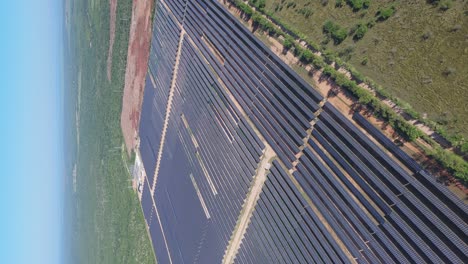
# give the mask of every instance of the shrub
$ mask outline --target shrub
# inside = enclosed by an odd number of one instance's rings
[[[264,10],[266,3],[265,4],[266,0],[251,0],[250,2],[257,8],[261,11],[265,11]]]
[[[372,100],[374,97],[370,92],[364,89],[360,89],[363,91],[359,99],[359,103],[367,105],[372,102]]]
[[[322,58],[323,57],[318,56],[314,56],[313,61],[312,59],[312,63],[317,69],[321,69],[322,68],[326,65]]]
[[[236,6],[240,9],[242,13],[248,17],[251,17],[253,13],[253,9],[248,5],[243,2],[239,1],[237,3],[236,1]]]
[[[460,147],[460,150],[464,153],[468,153],[468,141],[466,141],[462,143]]]
[[[392,6],[384,8],[379,9],[379,10],[376,15],[378,21],[384,21],[388,19],[390,17],[396,12],[396,8],[392,5]]]
[[[324,33],[330,36],[334,41],[335,45],[337,45],[341,43],[347,36],[347,30],[342,28],[341,27],[330,20],[327,20],[324,24],[322,28]]]
[[[420,119],[420,114],[408,105],[406,105],[408,106],[404,108],[404,111],[414,119]]]
[[[284,40],[283,43],[284,48],[287,50],[288,50],[293,46],[295,42],[293,38],[291,36],[287,35]]]
[[[334,41],[335,45],[337,45],[339,44],[346,39],[347,35],[347,33],[346,29],[340,29],[337,31],[332,33],[332,37]]]
[[[349,6],[354,10],[352,11],[358,11],[362,9],[363,8],[368,8],[370,4],[370,0],[348,0],[347,2]]]
[[[260,14],[256,13],[255,12],[252,16],[252,19],[254,27],[258,27],[261,30],[269,34],[270,35],[275,35],[275,36],[281,33],[274,24]]]
[[[334,79],[336,84],[340,86],[342,86],[346,84],[350,80],[346,77],[347,76],[341,73],[337,72],[336,73]]]
[[[368,58],[366,57],[365,56],[361,62],[361,65],[365,65],[363,66],[367,65],[368,61]]]
[[[443,75],[448,76],[452,75],[456,73],[456,69],[452,67],[448,67],[443,71]]]
[[[419,129],[413,125],[409,123],[401,117],[397,116],[393,123],[393,127],[398,131],[409,141],[413,141],[422,136],[423,132]]]
[[[304,52],[304,48],[303,48],[297,43],[295,43],[294,50],[293,52],[295,56],[300,58],[301,57],[303,52]]]
[[[444,0],[446,1],[442,1],[439,5],[439,9],[443,11],[445,11],[451,8],[452,6],[452,1],[450,0]]]
[[[336,75],[336,70],[332,67],[328,65],[325,65],[323,68],[323,74],[326,76],[334,78]]]
[[[357,81],[359,83],[363,83],[365,80],[365,76],[359,72],[355,70],[351,71],[350,70],[353,79]]]
[[[319,45],[318,45],[314,42],[310,40],[306,41],[308,46],[314,51],[319,51],[320,49]]]
[[[340,59],[342,58],[336,57],[335,58],[335,67],[338,68],[342,67],[344,65],[344,61],[342,60]]]
[[[261,21],[265,20],[264,19],[261,14],[257,13],[255,13],[252,15],[252,19],[254,26],[260,26],[261,22]]]
[[[466,183],[468,182],[468,163],[459,156],[447,150],[445,150],[439,147],[435,147],[434,151],[429,152],[429,155],[436,159],[442,166],[446,168],[457,178]]]
[[[375,26],[376,22],[373,20],[369,20],[367,24],[365,25],[369,28],[371,28]]]
[[[344,49],[339,52],[338,55],[343,61],[349,61],[351,58],[353,54],[355,47],[354,45],[349,45]]]
[[[300,59],[303,63],[310,63],[312,60],[314,56],[313,52],[308,49],[305,49],[302,53]]]
[[[324,24],[322,28],[324,33],[329,34],[334,31],[338,30],[339,28],[339,26],[335,24],[330,20],[327,20]]]
[[[362,23],[360,23],[357,27],[354,37],[355,40],[359,40],[363,38],[367,31],[368,30],[367,25],[365,25]]]
[[[342,7],[344,4],[344,0],[336,0],[335,3],[335,7]]]

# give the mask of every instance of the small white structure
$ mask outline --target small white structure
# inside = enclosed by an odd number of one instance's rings
[[[139,151],[137,150],[136,152],[135,163],[133,167],[132,173],[133,179],[134,182],[137,187],[138,194],[141,200],[141,196],[146,177],[146,173],[141,159]]]

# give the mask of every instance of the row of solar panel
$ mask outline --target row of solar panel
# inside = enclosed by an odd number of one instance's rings
[[[187,0],[171,0],[169,1],[164,1],[168,6],[176,18],[177,18],[178,22],[182,24],[185,16],[185,12],[187,4]]]
[[[290,78],[283,68],[274,60],[266,58],[261,45],[249,45],[250,33],[240,30],[243,26],[226,19],[230,14],[216,4],[207,5],[205,10],[196,2],[188,3],[187,16],[184,26],[189,34],[227,86],[232,87],[231,91],[246,112],[263,133],[267,140],[290,166],[295,159],[295,155],[303,143],[302,139],[306,134],[306,129],[310,126],[309,121],[313,119],[313,111],[319,109],[315,99],[322,99],[312,88]],[[218,58],[222,56],[222,63]]]
[[[160,214],[166,218],[161,220],[164,230],[173,230],[170,215],[171,210],[178,211],[176,207],[167,208],[168,200],[165,193],[172,186],[164,180],[170,177],[174,177],[174,160],[176,155],[179,162],[184,162],[183,158],[175,153],[181,148],[187,157],[186,163],[190,165],[190,172],[196,181],[209,213],[211,217],[200,250],[207,250],[211,253],[196,253],[190,248],[182,250],[176,238],[172,239],[170,234],[166,237],[171,250],[181,250],[182,259],[188,259],[195,254],[198,261],[210,259],[207,263],[219,262],[225,249],[252,178],[264,146],[243,118],[230,108],[232,103],[222,90],[199,53],[188,41],[184,40],[181,53],[170,117],[161,166],[155,191],[155,199],[159,204],[166,200],[166,205],[162,206]],[[198,230],[203,227],[204,222],[192,223],[192,228]],[[199,237],[191,241],[195,244],[200,241]],[[212,183],[208,182],[206,174],[211,177]],[[192,239],[184,236],[183,241]],[[192,137],[196,139],[197,145],[193,142]],[[213,194],[214,187],[218,194]],[[213,242],[218,246],[212,247]],[[192,205],[188,203],[182,207]]]
[[[407,238],[403,241],[397,242],[412,246],[407,253],[407,257],[421,260],[460,261],[466,257],[466,231],[463,227],[465,219],[461,219],[452,211],[434,206],[433,200],[438,199],[434,196],[368,139],[337,111],[330,105],[326,105],[315,126],[309,144],[333,172],[335,176],[319,162],[310,150],[305,151],[306,155],[299,159],[301,163],[298,167],[298,177],[309,179],[315,175],[323,175],[330,181],[334,178],[342,180],[339,186],[335,181],[335,186],[346,187],[348,196],[344,192],[341,199],[335,202],[335,206],[341,207],[339,211],[335,211],[336,222],[342,219],[342,214],[347,212],[348,208],[341,202],[351,194],[355,196],[364,212],[368,213],[376,223],[383,225],[390,219],[395,222],[391,225]],[[361,225],[347,226],[342,222],[343,230],[352,230],[343,236],[353,238],[364,237],[362,231],[356,237],[351,231],[360,229]],[[346,246],[350,248],[355,247],[356,253],[365,248],[363,242],[369,240],[369,233],[363,241],[356,241]],[[320,173],[315,169],[310,169],[306,172],[304,166],[311,163],[307,159],[315,160],[315,165],[320,168]],[[376,252],[387,243],[384,239],[378,247],[370,248]],[[325,155],[319,144],[328,152],[329,156]],[[397,255],[392,255],[393,260],[399,260]],[[355,223],[354,216],[347,221]],[[375,228],[370,228],[368,232],[375,232]],[[374,259],[365,257],[369,261],[374,263]],[[340,165],[343,170],[338,169],[336,163]],[[318,197],[323,197],[317,189]],[[369,226],[369,218],[364,225]],[[333,189],[326,188],[329,194]],[[420,255],[411,254],[413,250]],[[318,186],[310,182],[309,186]],[[352,181],[358,185],[353,187]],[[395,223],[403,223],[402,227]],[[348,180],[346,173],[352,180]],[[320,186],[325,186],[322,181]],[[336,161],[333,163],[330,157]]]
[[[235,261],[237,263],[348,263],[349,260],[316,213],[310,208],[299,191],[281,167],[278,162],[274,161],[256,207]]]
[[[150,186],[153,186],[153,180],[155,171],[157,155],[160,144],[160,140],[169,92],[172,73],[174,68],[177,45],[180,32],[169,11],[159,1],[155,8],[155,23],[153,27],[153,34],[150,52],[149,67],[149,73],[146,78],[145,91],[142,107],[142,111],[139,131],[140,135],[140,151],[149,182]]]
[[[249,171],[257,162],[263,146],[217,79],[223,82],[285,164],[290,169],[307,130],[322,97],[302,80],[214,0],[188,1],[179,20],[184,26],[191,42],[184,43],[177,85],[179,95],[174,98],[174,118],[183,113],[192,131],[185,131],[181,121],[170,123],[174,135],[178,135],[197,171],[195,175],[213,218],[212,238],[208,234],[206,244],[217,240],[221,246],[214,247],[219,261],[219,253],[225,248],[244,197],[243,189],[249,185],[251,178]],[[294,175],[324,217],[352,256],[363,262],[456,262],[466,258],[466,221],[466,208],[452,197],[442,196],[446,191],[438,186],[432,189],[433,181],[428,175],[422,184],[413,178],[335,109],[326,103],[309,144],[314,151],[306,150]],[[289,207],[296,201],[307,205],[298,190],[290,183],[288,190],[295,194],[296,200],[285,194],[275,196],[279,189],[271,186],[267,182],[236,260],[241,263],[309,262],[347,262],[348,258],[314,210],[307,206],[301,213],[298,207]],[[221,195],[214,195],[201,166],[213,177],[213,185],[220,190]],[[271,170],[277,170],[282,179],[288,179],[277,163]],[[168,0],[169,5],[180,10],[175,0]],[[200,143],[198,149],[192,141],[192,134]],[[301,218],[301,230],[293,226]],[[168,145],[164,153],[170,153],[172,148]],[[411,169],[411,161],[407,158],[406,163]],[[247,139],[250,144],[241,144]],[[447,201],[448,209],[443,205]],[[424,170],[417,173],[424,175]]]
[[[189,158],[182,145],[177,132],[182,123],[177,121],[181,117],[177,115],[171,115],[170,119],[160,167],[154,193],[154,200],[158,209],[159,219],[159,223],[164,233],[164,239],[168,249],[164,248],[158,250],[157,254],[166,254],[168,250],[173,263],[192,263],[195,256],[200,249],[197,244],[205,231],[204,228],[208,225],[208,221],[194,184],[192,178],[198,183],[202,173],[200,168],[196,163],[194,168],[189,162]],[[221,255],[223,250],[217,251],[213,248],[213,254]],[[160,237],[152,236],[152,240],[163,239]],[[154,232],[150,229],[150,232],[153,236]]]
[[[398,147],[379,130],[371,124],[362,116],[358,113],[354,113],[353,119],[375,138],[379,142],[389,151],[411,170],[413,173],[417,173],[419,176],[417,181],[426,187],[418,187],[418,189],[426,194],[425,188],[426,189],[433,194],[430,198],[434,204],[442,210],[449,210],[444,207],[446,206],[461,218],[467,215],[468,211],[466,205],[444,186],[439,183],[435,178],[426,171],[413,159]],[[434,196],[441,200],[440,201],[432,200]],[[446,205],[442,206],[442,204]]]
[[[147,78],[142,106],[139,132],[140,142],[140,151],[144,167],[151,185],[153,181],[157,153],[159,149],[160,139],[162,131],[163,119],[163,113],[160,113],[154,103],[154,97],[155,91],[148,77]]]
[[[360,131],[352,125],[350,121],[341,116],[342,119],[337,118],[340,114],[329,104],[324,107],[331,113],[333,113],[333,117],[328,117],[329,123],[331,119],[335,120],[342,120],[344,126],[341,130],[349,132],[362,146],[360,150],[364,149],[368,151],[365,158],[368,160],[371,154],[376,160],[371,163],[378,168],[384,167],[388,171],[386,175],[391,179],[390,182],[395,182],[395,188],[402,188],[398,186],[398,182],[404,185],[412,194],[437,215],[442,215],[444,223],[449,226],[453,226],[452,230],[456,233],[464,229],[466,224],[467,206],[447,190],[444,193],[436,192],[444,187],[432,180],[432,186],[427,187],[419,182],[427,180],[421,177],[415,178],[405,171],[392,159],[379,148]],[[392,176],[396,178],[393,180]],[[352,146],[358,146],[354,144]]]
[[[241,205],[262,152],[259,146],[254,147],[255,141],[241,140],[240,127],[234,127],[235,123],[231,123],[228,118],[226,108],[222,100],[218,97],[220,88],[212,78],[207,67],[201,60],[199,56],[188,43],[184,43],[184,52],[182,53],[181,64],[179,71],[181,78],[188,79],[185,90],[181,88],[181,97],[185,98],[184,103],[184,115],[190,127],[191,133],[198,143],[197,152],[205,166],[207,173],[212,179],[214,188],[224,190],[219,192],[221,199],[226,193],[232,196],[226,198],[226,204],[219,209],[226,212],[222,214],[230,217],[231,221],[235,222]],[[230,236],[231,229],[227,228],[226,237]],[[236,207],[232,209],[229,205],[235,201]],[[250,138],[256,136],[249,134]]]
[[[175,56],[177,51],[178,41],[181,30],[175,22],[175,20],[165,6],[158,2],[156,8],[156,15],[150,52],[149,65],[150,78],[153,83],[154,80],[154,88],[157,90],[155,98],[155,104],[160,112],[165,112],[167,104],[167,99],[169,95],[170,86],[175,62]]]
[[[201,237],[214,232],[207,222],[206,216],[199,217],[203,210],[190,182],[189,175],[201,180],[203,171],[198,163],[190,163],[179,138],[181,124],[180,115],[175,113],[181,112],[178,96],[174,96],[172,111],[169,120],[157,186],[155,190],[154,199],[157,203],[161,218],[160,221],[155,219],[155,208],[149,211],[144,209],[158,260],[162,263],[168,263],[170,258],[174,263],[193,262],[194,258],[200,254],[200,249],[197,244]],[[165,114],[177,49],[180,30],[171,11],[167,10],[164,4],[158,2],[156,9],[156,19],[154,27],[150,63],[150,75],[147,79],[154,82],[153,97],[152,101],[155,108],[148,110],[143,109],[142,116],[152,116],[156,112],[160,111]],[[216,240],[210,240],[205,246],[211,243],[211,250],[203,253],[199,260],[210,259],[221,259],[224,247]],[[149,191],[144,191],[142,201],[143,208],[148,207],[145,203],[149,198],[150,207],[152,202]],[[152,172],[147,178],[152,182],[156,158],[153,154],[151,161]],[[156,146],[156,152],[159,148],[159,141],[149,145]],[[159,124],[162,128],[164,119],[160,118]],[[168,255],[165,242],[170,250]],[[156,137],[160,140],[160,134],[156,133]],[[144,101],[148,98],[146,90]],[[165,235],[164,237],[160,226],[162,226]],[[153,133],[158,131],[149,131],[149,134]],[[189,188],[181,191],[182,187]],[[140,146],[141,153],[144,147]],[[185,252],[180,255],[176,252]],[[180,239],[182,235],[185,239]],[[191,165],[190,168],[184,167]]]

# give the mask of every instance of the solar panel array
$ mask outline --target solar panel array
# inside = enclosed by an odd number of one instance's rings
[[[235,258],[235,263],[419,263],[423,262],[460,263],[467,259],[467,206],[437,182],[413,160],[357,113],[354,120],[376,139],[371,139],[329,103],[323,104],[323,97],[278,58],[217,1],[162,0],[156,2],[155,21],[139,132],[141,157],[147,176],[142,195],[142,206],[159,263],[221,263],[267,144],[273,149],[276,155]]]
[[[347,258],[342,250],[319,217],[314,212],[297,188],[283,170],[276,160],[273,165],[255,210],[236,259],[236,263],[340,263],[347,262]]]

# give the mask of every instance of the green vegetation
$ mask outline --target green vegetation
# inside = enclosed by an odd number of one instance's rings
[[[252,19],[254,27],[256,27],[261,30],[272,36],[278,35],[278,31],[275,25],[267,19],[258,13],[254,13],[252,16]]]
[[[339,86],[347,90],[358,99],[359,103],[366,105],[369,109],[373,110],[375,115],[385,120],[403,136],[409,141],[413,141],[422,136],[423,134],[420,130],[406,121],[400,116],[395,113],[392,109],[383,103],[367,90],[361,87],[354,81],[349,79],[343,74],[338,72],[333,67],[326,65],[323,70],[323,74],[331,78]]]
[[[314,51],[329,51],[345,68],[354,67],[356,73],[366,77],[362,79],[382,96],[387,97],[401,106],[413,117],[428,116],[421,121],[435,129],[444,131],[447,139],[455,146],[462,146],[468,137],[468,110],[465,106],[468,99],[468,83],[466,79],[468,68],[464,66],[468,56],[465,48],[468,29],[465,25],[467,3],[460,1],[420,1],[410,4],[404,1],[372,1],[364,6],[364,1],[350,1],[338,0],[333,4],[323,5],[321,1],[299,0],[295,1],[273,0],[266,0],[264,12],[287,32],[307,42]],[[341,29],[352,28],[358,25],[352,38],[344,38],[344,30],[338,34],[337,26]],[[305,8],[315,11],[307,18],[298,16],[298,12]],[[343,51],[353,45],[353,51],[349,53]],[[327,41],[332,38],[331,31],[336,33],[333,42]],[[359,7],[362,2],[362,8],[356,11],[354,6]],[[448,9],[442,12],[447,5]]]
[[[368,30],[368,29],[367,25],[366,25],[362,23],[358,24],[355,31],[354,38],[355,40],[359,40],[362,39]]]
[[[468,184],[468,162],[464,160],[464,159],[457,155],[452,152],[443,149],[440,147],[436,146],[431,150],[426,150],[427,153],[432,157],[441,165],[445,168],[457,178],[466,184]]]
[[[237,0],[236,3],[237,7],[243,12],[243,14],[249,18],[251,17],[253,13],[253,9],[247,4],[246,4],[242,1],[241,0]]]
[[[123,140],[120,128],[120,116],[131,15],[132,1],[119,1],[117,8],[116,30],[112,66],[112,83],[108,81],[106,75],[106,64],[109,42],[109,1],[74,1],[72,5],[71,24],[71,52],[75,57],[70,68],[74,69],[76,77],[81,70],[81,80],[68,84],[75,90],[77,83],[81,83],[80,101],[79,136],[76,159],[77,165],[76,192],[73,196],[72,226],[73,230],[73,263],[154,263],[155,259],[151,244],[146,230],[144,218],[137,195],[131,188],[130,176],[126,167],[127,159],[122,149]]]
[[[370,4],[370,0],[348,0],[347,2],[349,6],[354,10],[352,11],[358,11],[364,8],[368,8]]]
[[[330,20],[328,20],[324,23],[323,28],[323,32],[329,35],[334,41],[335,45],[339,44],[345,40],[347,36],[347,30],[343,28],[342,28],[337,24]]]
[[[386,7],[379,9],[379,10],[376,15],[378,21],[384,21],[391,17],[396,11],[395,7],[392,5],[393,6]]]
[[[443,91],[450,91],[455,88],[447,85],[456,78],[457,94],[463,98],[454,98],[453,95],[440,92],[421,91],[421,85],[426,86],[433,84],[433,76],[429,77],[425,74],[415,82],[414,78],[422,75],[413,75],[413,71],[420,72],[425,68],[432,72],[435,65],[426,62],[421,65],[420,58],[427,60],[427,54],[433,55],[441,50],[433,50],[434,46],[430,47],[430,53],[423,53],[428,51],[427,46],[421,47],[420,51],[412,47],[407,50],[411,52],[412,59],[396,65],[394,59],[401,50],[394,47],[387,50],[390,55],[386,65],[380,60],[376,62],[372,61],[372,67],[366,68],[370,61],[367,54],[372,54],[362,42],[369,42],[369,37],[347,47],[337,44],[329,47],[328,41],[333,31],[341,27],[337,24],[321,17],[325,22],[321,30],[327,37],[321,41],[322,46],[317,45],[313,38],[305,34],[289,23],[284,23],[285,19],[276,14],[284,10],[285,1],[274,1],[275,13],[268,9],[268,6],[260,11],[281,28],[270,30],[275,33],[269,35],[276,37],[280,36],[284,38],[291,36],[307,43],[307,48],[315,52],[320,52],[323,56],[318,56],[304,49],[298,42],[294,43],[293,53],[303,63],[311,63],[317,69],[324,68],[324,74],[328,75],[337,83],[357,97],[360,103],[366,105],[373,111],[375,115],[384,119],[401,135],[410,141],[420,138],[431,144],[434,149],[440,148],[434,140],[396,114],[394,110],[384,104],[376,97],[356,84],[364,82],[375,91],[378,97],[391,99],[395,103],[411,117],[418,120],[428,126],[450,142],[455,148],[456,153],[447,150],[439,151],[434,151],[423,148],[427,155],[431,156],[456,177],[465,182],[468,172],[464,163],[462,156],[468,154],[468,140],[465,139],[468,128],[461,124],[468,123],[467,119],[458,119],[460,115],[466,114],[468,108],[464,107],[468,94],[461,92],[467,88],[466,82],[461,82],[457,75],[457,68],[450,66],[446,67],[442,70],[436,67],[437,77],[454,78],[443,85]],[[375,28],[393,21],[390,17],[395,15],[399,2],[394,0],[391,4],[381,3],[372,6],[375,10],[374,16],[367,20],[368,10],[359,13],[359,21],[368,20],[365,25],[367,29],[361,28],[359,35],[352,38],[357,42],[367,31],[375,33]],[[376,71],[387,70],[377,77],[390,83],[403,81],[406,86],[400,86],[392,87],[408,96],[404,99],[411,103],[415,101],[419,107],[429,107],[427,112],[422,115],[407,102],[403,101],[395,90],[384,88],[372,79],[364,75],[367,71],[375,73]],[[396,34],[394,39],[386,37],[385,46],[397,39],[400,46],[411,45],[423,45],[419,43],[410,42],[405,39],[401,39],[405,34]],[[341,75],[336,70],[328,65],[333,63],[338,68],[342,67],[350,72],[352,81]],[[460,33],[464,27],[460,24],[456,23],[442,33]],[[462,47],[462,38],[458,37],[452,48],[450,56],[454,56],[456,49]],[[426,30],[421,39],[429,43],[435,34],[430,30]],[[370,41],[378,51],[383,38],[374,36]],[[467,55],[463,51],[455,60],[457,65],[466,71],[460,58]],[[444,112],[436,120],[432,117],[444,107],[453,110]],[[356,46],[361,49],[360,54],[364,54],[361,60],[356,61]],[[421,15],[414,17],[406,10],[402,10],[411,19],[422,19]],[[299,2],[293,4],[287,3],[286,9],[301,6]],[[355,34],[362,22],[360,22],[348,33]],[[336,1],[334,9],[343,7],[343,1]],[[449,98],[455,99],[452,105],[440,100]],[[342,19],[348,20],[357,18],[352,16],[342,17]],[[313,2],[307,1],[304,6],[313,6]],[[397,71],[401,75],[396,78],[388,78],[394,76]],[[444,46],[448,42],[444,41],[437,44]],[[449,117],[455,117],[454,122],[449,122]],[[327,6],[328,2],[322,2],[322,6]],[[421,57],[413,56],[422,52]],[[441,59],[439,63],[444,63],[446,59]],[[467,15],[459,12],[455,15]],[[385,33],[394,33],[392,29]],[[395,72],[395,66],[401,66]],[[418,98],[424,100],[415,100],[414,95]],[[394,17],[401,18],[400,13]],[[377,55],[371,59],[379,59]],[[307,29],[317,30],[317,27]],[[400,61],[406,57],[399,57]],[[446,49],[441,53],[447,53]],[[306,21],[310,23],[311,18]]]
[[[263,11],[265,7],[266,3],[266,0],[250,0],[250,3],[254,5],[258,10]],[[295,3],[293,2],[289,2],[293,4]]]
[[[286,36],[283,42],[283,45],[286,50],[288,50],[292,48],[294,44],[294,39],[290,36]]]

